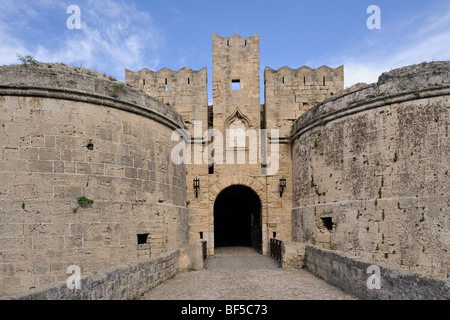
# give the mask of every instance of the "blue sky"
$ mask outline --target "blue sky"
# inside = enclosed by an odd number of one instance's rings
[[[166,67],[176,70],[186,66],[196,70],[207,67],[211,89],[212,71],[212,33],[229,36],[236,33],[242,36],[260,35],[261,76],[266,66],[276,69],[286,66],[296,68],[306,65],[315,68],[325,65],[332,67],[345,66],[345,87],[361,82],[374,83],[381,73],[396,68],[426,61],[450,60],[450,2],[446,0],[409,1],[403,0],[324,0],[320,1],[286,0],[271,1],[225,0],[136,0],[132,1],[112,0],[32,0],[0,0],[0,65],[17,64],[16,54],[31,55],[41,62],[59,62],[93,69],[112,75],[123,82],[125,68],[135,71],[145,67],[156,70]],[[381,10],[381,30],[369,30],[365,24],[370,15],[366,11],[370,5],[378,5]],[[81,30],[68,30],[66,22],[70,15],[66,11],[70,5],[78,5],[81,10]]]

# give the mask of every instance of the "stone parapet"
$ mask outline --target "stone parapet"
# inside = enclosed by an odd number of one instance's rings
[[[31,66],[13,65],[0,67],[0,96],[16,96],[50,98],[82,102],[115,108],[145,116],[171,127],[174,129],[185,128],[180,116],[173,110],[152,97],[117,80],[110,76],[88,69],[58,64],[41,64],[37,66]]]
[[[102,272],[98,272],[92,275],[86,275],[81,277],[81,289],[69,289],[66,281],[48,284],[36,289],[1,298],[3,300],[130,300],[138,298],[159,284],[169,279],[178,273],[179,250],[177,250],[160,257],[134,265],[124,265],[114,267]]]
[[[423,63],[393,70],[382,74],[377,83],[369,84],[357,84],[327,99],[308,111],[295,121],[291,133],[291,141],[293,141],[305,132],[314,128],[322,126],[334,120],[360,112],[407,101],[446,95],[450,94],[450,62],[444,62]]]
[[[414,272],[410,272],[384,264],[374,264],[367,260],[349,255],[345,253],[323,249],[313,246],[307,245],[305,249],[305,262],[306,268],[314,274],[335,285],[347,292],[355,295],[361,299],[374,300],[450,300],[450,282],[446,279],[437,277],[433,277],[422,273]],[[379,289],[375,287],[376,282],[375,275],[379,277]],[[379,275],[374,274],[374,271],[377,267],[380,271]],[[367,284],[369,277],[374,277],[369,281],[371,289]]]

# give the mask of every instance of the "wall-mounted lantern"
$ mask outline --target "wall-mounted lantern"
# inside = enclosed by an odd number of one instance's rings
[[[194,178],[193,186],[196,194],[196,198],[198,198],[198,192],[200,188],[200,181],[197,177],[195,180]]]
[[[282,197],[283,193],[286,188],[286,179],[283,177],[280,179],[279,186],[280,197]]]

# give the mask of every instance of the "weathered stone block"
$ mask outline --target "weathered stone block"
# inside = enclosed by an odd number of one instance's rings
[[[99,163],[108,164],[115,164],[116,155],[115,154],[105,153],[99,153],[98,156],[98,161]]]
[[[33,250],[54,249],[60,250],[64,249],[64,237],[60,236],[40,236],[36,237],[32,237]],[[44,272],[47,273],[49,272]]]
[[[38,160],[39,150],[39,148],[20,148],[19,155],[19,159],[28,160]]]
[[[56,146],[56,137],[52,136],[45,136],[45,147],[48,148],[55,148]]]
[[[30,172],[38,172],[53,173],[53,162],[51,161],[38,161],[32,160],[27,163],[27,171]]]
[[[91,164],[87,163],[77,163],[76,166],[76,172],[77,174],[81,174],[88,175],[92,173]]]

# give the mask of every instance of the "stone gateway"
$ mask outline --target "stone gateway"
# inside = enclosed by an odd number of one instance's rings
[[[377,83],[356,85],[344,90],[344,66],[337,67],[264,69],[264,101],[261,105],[259,35],[223,37],[213,33],[212,105],[208,104],[207,69],[125,71],[125,84],[92,70],[59,64],[15,65],[0,67],[0,296],[16,299],[132,299],[181,271],[203,266],[202,249],[206,243],[206,255],[213,256],[217,248],[228,246],[250,246],[263,255],[270,255],[271,238],[281,241],[282,265],[287,268],[304,267],[351,292],[354,278],[368,278],[367,268],[372,265],[380,267],[381,275],[402,282],[403,293],[381,287],[382,294],[354,289],[358,297],[381,298],[415,298],[429,295],[440,298],[449,296],[449,227],[450,187],[449,178],[450,62],[435,62],[409,66],[382,74]],[[69,291],[66,285],[68,266],[80,267],[81,290]],[[190,309],[185,312],[207,312],[210,316],[214,310]],[[182,161],[187,154],[191,161]]]
[[[292,205],[292,169],[290,139],[292,125],[297,118],[316,104],[344,90],[343,66],[335,69],[324,66],[316,70],[305,67],[295,70],[285,67],[279,70],[265,68],[265,104],[261,106],[260,87],[260,62],[259,35],[248,37],[233,36],[228,38],[213,34],[213,105],[208,107],[207,78],[206,68],[196,71],[186,68],[176,71],[165,68],[155,72],[145,69],[135,72],[126,70],[126,84],[144,92],[167,104],[181,116],[189,131],[190,162],[187,166],[187,196],[189,203],[189,229],[190,241],[207,240],[208,254],[213,255],[215,247],[235,243],[252,244],[263,254],[268,254],[270,238],[276,233],[278,239],[290,241],[292,237],[291,217]],[[217,146],[210,152],[216,161],[210,164],[204,161],[204,151],[212,141],[218,142],[218,133],[211,139],[203,133],[207,129],[220,133],[220,157]],[[230,142],[230,131],[237,129],[256,134],[242,134],[239,144]],[[280,198],[279,183],[282,178],[287,178],[288,186]],[[200,192],[197,199],[192,181],[200,180]],[[250,208],[248,202],[259,203]],[[261,130],[267,130],[267,135],[260,134]]]

